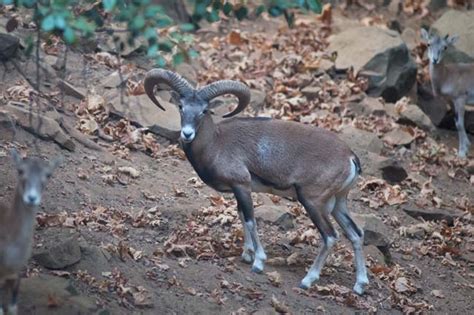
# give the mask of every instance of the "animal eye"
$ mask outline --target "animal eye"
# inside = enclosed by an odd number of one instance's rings
[[[444,51],[445,50],[449,47],[444,47]]]
[[[24,170],[22,169],[18,169],[18,172],[19,176],[23,176],[24,172]]]
[[[430,44],[428,42],[427,47],[430,47]]]
[[[208,113],[208,109],[204,109],[202,112],[202,114],[207,114]]]

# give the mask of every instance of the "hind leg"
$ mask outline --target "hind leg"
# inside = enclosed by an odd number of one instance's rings
[[[244,227],[244,232],[247,231],[253,244],[254,258],[252,267],[252,271],[257,273],[261,273],[264,268],[264,263],[267,258],[262,245],[258,237],[256,221],[254,215],[253,203],[252,201],[250,188],[242,185],[233,187],[233,191],[237,201],[239,209],[242,213],[244,221],[243,223]]]
[[[337,232],[330,221],[329,216],[334,207],[335,199],[334,197],[326,198],[316,198],[306,197],[304,193],[300,191],[298,193],[298,199],[306,209],[308,214],[312,221],[319,231],[323,240],[323,244],[319,253],[316,257],[307,274],[300,283],[300,288],[307,289],[311,287],[312,283],[319,280],[322,269],[330,252],[331,249],[336,242],[338,238]]]
[[[333,214],[334,218],[341,227],[347,238],[351,241],[354,252],[356,275],[356,282],[353,288],[353,291],[360,295],[364,293],[365,289],[369,282],[368,280],[365,259],[363,251],[363,238],[364,240],[363,232],[351,218],[347,208],[347,193],[341,195],[336,198],[336,203]]]

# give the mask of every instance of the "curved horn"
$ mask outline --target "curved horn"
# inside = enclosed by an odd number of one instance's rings
[[[198,90],[198,94],[203,100],[209,101],[216,97],[226,94],[232,94],[236,96],[239,100],[238,106],[233,111],[228,113],[223,116],[225,118],[233,116],[243,111],[250,101],[250,91],[248,87],[244,84],[240,82],[236,81],[228,80],[222,80],[210,84],[203,87]]]
[[[154,91],[154,87],[159,84],[162,83],[166,84],[176,91],[180,96],[184,96],[188,95],[194,91],[194,88],[182,77],[178,74],[174,72],[168,70],[160,69],[151,69],[146,75],[144,82],[144,89],[149,98],[157,105],[160,109],[165,110],[163,106],[159,104],[159,103],[155,96]]]

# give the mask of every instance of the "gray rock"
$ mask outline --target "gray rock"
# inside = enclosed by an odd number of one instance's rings
[[[20,41],[19,38],[9,34],[0,33],[0,61],[6,61],[14,57],[20,45]]]
[[[397,128],[385,134],[383,138],[384,142],[388,143],[389,145],[398,146],[404,146],[408,145],[412,142],[414,141],[415,137],[409,132],[408,131],[401,128]]]
[[[345,126],[342,130],[340,137],[349,144],[356,154],[370,152],[380,154],[383,148],[383,144],[382,140],[378,138],[376,134],[350,126]]]
[[[315,99],[318,98],[319,94],[321,91],[321,87],[317,86],[308,86],[304,88],[301,91],[303,95],[304,96],[310,101]]]
[[[60,89],[67,95],[74,97],[81,100],[85,99],[87,91],[85,89],[76,87],[66,81],[62,80],[58,80],[57,84]]]
[[[403,211],[409,215],[414,218],[421,218],[427,221],[438,221],[445,220],[448,225],[452,225],[455,219],[460,217],[464,214],[460,211],[449,209],[451,210],[445,209],[423,209],[412,207],[403,207]]]
[[[54,120],[48,117],[34,113],[30,115],[27,105],[16,102],[10,102],[2,108],[9,113],[15,118],[17,124],[29,132],[30,132],[43,139],[53,141],[57,143],[62,147],[70,151],[75,151],[75,143],[69,135],[65,133],[59,124]],[[41,126],[38,131],[34,126]]]
[[[328,51],[337,51],[336,68],[341,69],[346,69],[353,67],[356,73],[367,77],[369,81],[368,94],[377,97],[382,96],[387,102],[394,102],[409,93],[416,80],[416,65],[412,59],[408,49],[398,33],[376,27],[354,27],[331,37]]]
[[[384,261],[388,264],[392,264],[392,257],[389,249],[393,240],[389,236],[389,228],[376,216],[372,214],[357,214],[353,213],[352,217],[359,227],[363,229],[364,233],[364,246],[376,246],[384,256]]]
[[[409,50],[413,50],[416,47],[419,40],[419,37],[415,30],[411,29],[413,28],[406,28],[404,29],[401,35],[402,40],[404,41],[407,46]]]
[[[122,82],[125,83],[127,82],[128,78],[126,75],[122,75],[122,79],[123,81],[120,80],[120,76],[118,71],[114,71],[106,77],[101,85],[105,88],[116,88],[120,86]]]
[[[35,253],[33,257],[37,263],[46,268],[51,269],[62,269],[75,264],[80,261],[81,257],[81,252],[80,247],[76,238],[74,237],[68,239],[63,242],[53,246],[41,252]]]
[[[377,263],[383,265],[387,262],[385,262],[385,257],[383,253],[377,247],[373,245],[369,245],[364,247],[364,253],[366,256],[370,256],[373,259],[377,261]]]
[[[265,221],[271,224],[277,225],[284,230],[288,230],[294,227],[293,218],[291,214],[286,211],[286,207],[277,205],[263,205],[255,209],[257,219]]]
[[[474,11],[467,11],[449,10],[442,15],[432,26],[432,31],[437,31],[440,35],[444,35],[448,34],[453,35],[458,35],[459,39],[455,45],[455,50],[448,50],[446,57],[446,61],[471,62],[474,60],[474,32],[472,31],[474,28]]]
[[[386,110],[384,105],[379,99],[367,96],[361,102],[355,103],[350,103],[349,106],[350,108],[355,114],[360,115],[371,115],[380,116],[386,113]]]
[[[435,130],[435,127],[429,117],[416,105],[410,104],[400,113],[400,117],[398,122],[404,124],[410,124],[418,127],[426,131],[430,131],[431,132]]]
[[[389,237],[389,230],[387,226],[382,222],[382,220],[375,215],[371,214],[359,214],[353,213],[352,217],[359,227],[364,230],[364,245],[373,245],[379,247],[390,246],[391,240]]]

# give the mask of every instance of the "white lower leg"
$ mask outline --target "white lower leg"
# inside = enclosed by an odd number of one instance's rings
[[[458,156],[462,158],[466,157],[468,153],[470,142],[467,135],[464,124],[464,115],[465,111],[464,104],[464,100],[460,99],[455,102],[456,120],[455,124],[458,131],[459,147],[458,152]]]
[[[264,267],[264,263],[267,258],[262,245],[259,239],[255,220],[252,220],[245,223],[250,233],[251,238],[253,243],[253,246],[255,250],[255,256],[254,261],[252,267],[252,271],[257,273],[261,273],[263,271]]]
[[[243,226],[244,236],[244,240],[243,251],[241,257],[244,262],[249,263],[249,264],[253,262],[255,250],[250,231],[244,219],[243,214],[239,211],[239,216],[241,220]]]
[[[365,289],[369,282],[367,274],[366,264],[362,247],[362,241],[363,243],[362,237],[352,242],[354,250],[354,255],[356,274],[356,282],[353,288],[354,292],[360,295],[364,293]]]
[[[300,287],[306,289],[310,287],[314,281],[319,280],[322,269],[329,254],[331,249],[338,239],[333,237],[328,237],[323,246],[320,252],[317,256],[310,268],[307,274],[301,282]]]
[[[17,315],[18,311],[17,310],[17,306],[16,304],[14,305],[10,305],[8,308],[7,314],[5,315]]]

